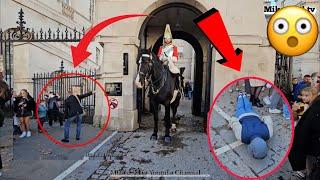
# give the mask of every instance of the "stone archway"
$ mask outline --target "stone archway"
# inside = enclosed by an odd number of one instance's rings
[[[196,58],[195,56],[194,83],[194,87],[198,87],[194,89],[193,95],[192,110],[192,114],[197,116],[201,116],[202,114],[201,106],[202,98],[202,92],[203,86],[202,82],[203,78],[203,51],[201,46],[197,39],[192,35],[183,31],[174,31],[172,32],[174,40],[175,39],[181,39],[191,44],[195,52]],[[153,47],[153,52],[157,54],[157,53],[159,49],[162,44],[163,36],[160,36],[156,42]]]
[[[211,80],[207,82],[207,72],[213,68],[208,66],[208,57],[207,59],[209,41],[204,37],[202,33],[193,22],[193,19],[204,13],[196,7],[187,3],[167,3],[153,10],[143,22],[139,32],[140,48],[147,48],[153,45],[153,51],[157,52],[162,42],[163,31],[166,24],[170,24],[174,39],[181,39],[191,44],[195,52],[196,56],[194,72],[195,72],[194,79],[194,94],[192,104],[192,114],[198,116],[205,116],[207,108],[205,105],[209,106],[209,104],[205,101],[210,99],[205,92],[206,88],[210,88]],[[145,97],[143,97],[143,93],[138,90],[137,101],[139,112],[141,112],[145,109],[143,106]],[[141,119],[141,113],[139,113],[139,123]],[[141,108],[139,102],[143,104]]]
[[[266,36],[266,21],[263,12],[263,1],[258,1],[252,2],[248,0],[242,2],[227,0],[223,1],[213,0],[162,0],[140,1],[124,0],[115,2],[107,1],[97,1],[98,10],[97,19],[101,20],[119,15],[117,8],[123,13],[135,13],[148,14],[148,17],[142,17],[111,26],[101,33],[100,40],[104,45],[104,59],[103,63],[101,80],[106,83],[122,83],[126,91],[122,96],[116,97],[119,101],[118,109],[111,112],[111,116],[113,120],[110,124],[110,129],[133,130],[138,128],[137,90],[133,83],[136,76],[137,69],[136,60],[138,53],[138,48],[148,48],[154,45],[163,32],[166,23],[169,23],[173,27],[177,24],[177,9],[181,8],[181,13],[188,12],[182,15],[178,24],[182,25],[182,31],[191,34],[197,39],[203,50],[203,77],[202,102],[209,100],[207,104],[211,103],[218,92],[222,89],[225,84],[238,77],[251,76],[256,76],[263,77],[271,81],[274,79],[274,56],[275,52],[269,45]],[[222,58],[210,44],[205,36],[194,26],[192,21],[194,18],[212,8],[213,7],[219,10],[234,46],[241,49],[245,52],[243,56],[242,71],[238,72],[220,65],[214,61]],[[123,54],[128,54],[129,62],[128,66],[129,70],[129,75],[123,75]],[[211,80],[211,89],[206,88],[208,80]],[[113,11],[106,11],[104,10],[112,6]],[[171,15],[161,14],[163,12],[167,13],[171,11]],[[149,26],[153,20],[155,26]],[[181,31],[181,30],[173,28],[173,31]],[[209,70],[210,63],[212,63],[212,68]],[[101,124],[105,123],[102,118]],[[202,106],[207,107],[203,102]],[[104,107],[102,102],[99,103]],[[183,23],[188,21],[189,19],[189,23]],[[212,76],[208,73],[212,72]]]

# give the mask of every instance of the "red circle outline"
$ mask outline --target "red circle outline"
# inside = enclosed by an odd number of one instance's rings
[[[208,113],[207,130],[208,144],[215,161],[224,171],[233,176],[237,178],[242,179],[249,180],[264,179],[276,172],[283,164],[286,161],[292,147],[294,136],[294,122],[293,115],[292,117],[293,112],[287,99],[281,90],[271,82],[262,78],[251,76],[247,77],[244,77],[236,79],[229,83],[225,86],[222,89],[216,96],[211,107],[209,112]],[[219,159],[217,156],[211,143],[210,124],[211,126],[211,115],[215,104],[218,99],[225,90],[230,86],[238,81],[243,80],[247,80],[249,79],[254,79],[263,81],[272,85],[273,88],[280,94],[282,98],[289,107],[290,114],[291,118],[291,128],[292,130],[290,144],[288,149],[285,155],[277,166],[272,170],[264,175],[253,178],[249,177],[243,177],[235,173],[229,169],[225,166],[223,164]]]
[[[79,73],[75,72],[77,73],[62,73],[48,81],[46,85],[43,87],[41,91],[37,97],[36,108],[36,117],[38,124],[40,127],[43,133],[48,139],[54,143],[63,147],[72,149],[73,148],[77,148],[86,146],[93,143],[99,139],[106,130],[107,129],[110,122],[110,110],[109,99],[107,94],[105,90],[99,81],[98,81],[94,78],[84,74]],[[63,143],[60,141],[51,136],[43,127],[40,122],[40,119],[38,113],[38,107],[40,103],[40,99],[42,94],[47,90],[48,86],[52,84],[53,82],[54,81],[60,79],[64,77],[68,77],[69,76],[78,76],[84,78],[90,79],[91,80],[99,86],[99,87],[104,93],[106,100],[108,108],[108,113],[107,117],[106,122],[102,129],[98,132],[97,136],[94,137],[83,143],[77,144],[69,144]]]

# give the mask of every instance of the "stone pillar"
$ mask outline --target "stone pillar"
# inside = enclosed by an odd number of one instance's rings
[[[134,38],[108,38],[108,42],[104,42],[104,61],[101,79],[99,81],[105,86],[106,83],[122,83],[122,96],[109,96],[109,100],[111,99],[115,99],[119,102],[117,108],[110,111],[111,120],[108,129],[114,130],[125,131],[132,131],[138,128],[138,112],[136,106],[136,89],[134,85],[134,79],[136,76],[136,59],[138,51],[137,40]],[[101,98],[103,94],[97,94],[96,107],[96,118],[93,124],[103,126],[105,123],[107,112],[107,103],[105,102],[105,98]],[[128,52],[129,58],[129,75],[123,75],[123,54]]]
[[[33,88],[32,79],[32,74],[30,74],[30,64],[29,66],[30,58],[30,50],[31,44],[18,44],[14,46],[13,51],[13,80],[14,84],[13,89],[18,92],[22,89],[27,89],[30,94],[33,95]]]

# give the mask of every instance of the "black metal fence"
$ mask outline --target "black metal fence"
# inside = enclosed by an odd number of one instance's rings
[[[50,92],[53,92],[61,97],[62,103],[60,108],[60,112],[64,112],[64,101],[68,96],[67,92],[70,90],[76,91],[81,94],[96,90],[96,84],[94,81],[76,74],[83,74],[83,75],[95,78],[96,76],[96,72],[88,71],[74,71],[70,72],[60,71],[59,72],[47,73],[38,73],[34,74],[33,81],[33,95],[36,100],[44,87],[45,89],[39,98],[44,99],[46,94]],[[81,102],[84,108],[85,114],[83,122],[93,124],[93,121],[95,109],[95,93],[93,95],[83,99]],[[62,78],[53,79],[62,73],[68,73],[68,76],[59,76]]]
[[[50,29],[52,28],[46,29],[40,28],[40,30],[34,29],[35,28],[26,27],[26,21],[24,18],[24,13],[22,9],[18,12],[18,19],[16,22],[17,26],[12,28],[4,29],[0,28],[0,58],[3,62],[5,78],[6,81],[9,85],[12,90],[14,86],[13,76],[14,74],[13,59],[14,54],[13,53],[14,43],[19,42],[63,42],[61,43],[70,42],[79,42],[85,33],[85,29],[84,27],[76,29],[78,28],[74,27],[75,28],[62,27],[55,29]],[[8,112],[12,110],[12,103],[11,100],[8,104]]]
[[[292,58],[288,57],[285,56],[277,52],[276,56],[275,71],[275,84],[278,88],[282,90],[285,95],[289,98],[291,96],[291,92],[292,86],[291,88],[292,74]]]

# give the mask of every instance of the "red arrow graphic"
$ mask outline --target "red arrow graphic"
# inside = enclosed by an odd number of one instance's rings
[[[208,38],[211,42],[215,48],[220,54],[223,58],[223,59],[217,61],[221,64],[228,67],[238,71],[242,70],[241,69],[243,51],[242,50],[238,48],[234,51],[234,49],[231,41],[219,11],[217,9],[213,8],[199,17],[194,20],[194,21],[197,25]]]
[[[87,47],[88,47],[92,39],[102,30],[106,27],[116,22],[124,19],[136,17],[141,16],[146,16],[148,15],[140,14],[131,14],[127,15],[124,15],[113,17],[102,22],[93,27],[90,31],[86,33],[77,46],[78,47],[72,46],[71,45],[71,50],[72,54],[73,62],[74,67],[76,67],[80,64],[91,55],[91,53],[87,51]]]

